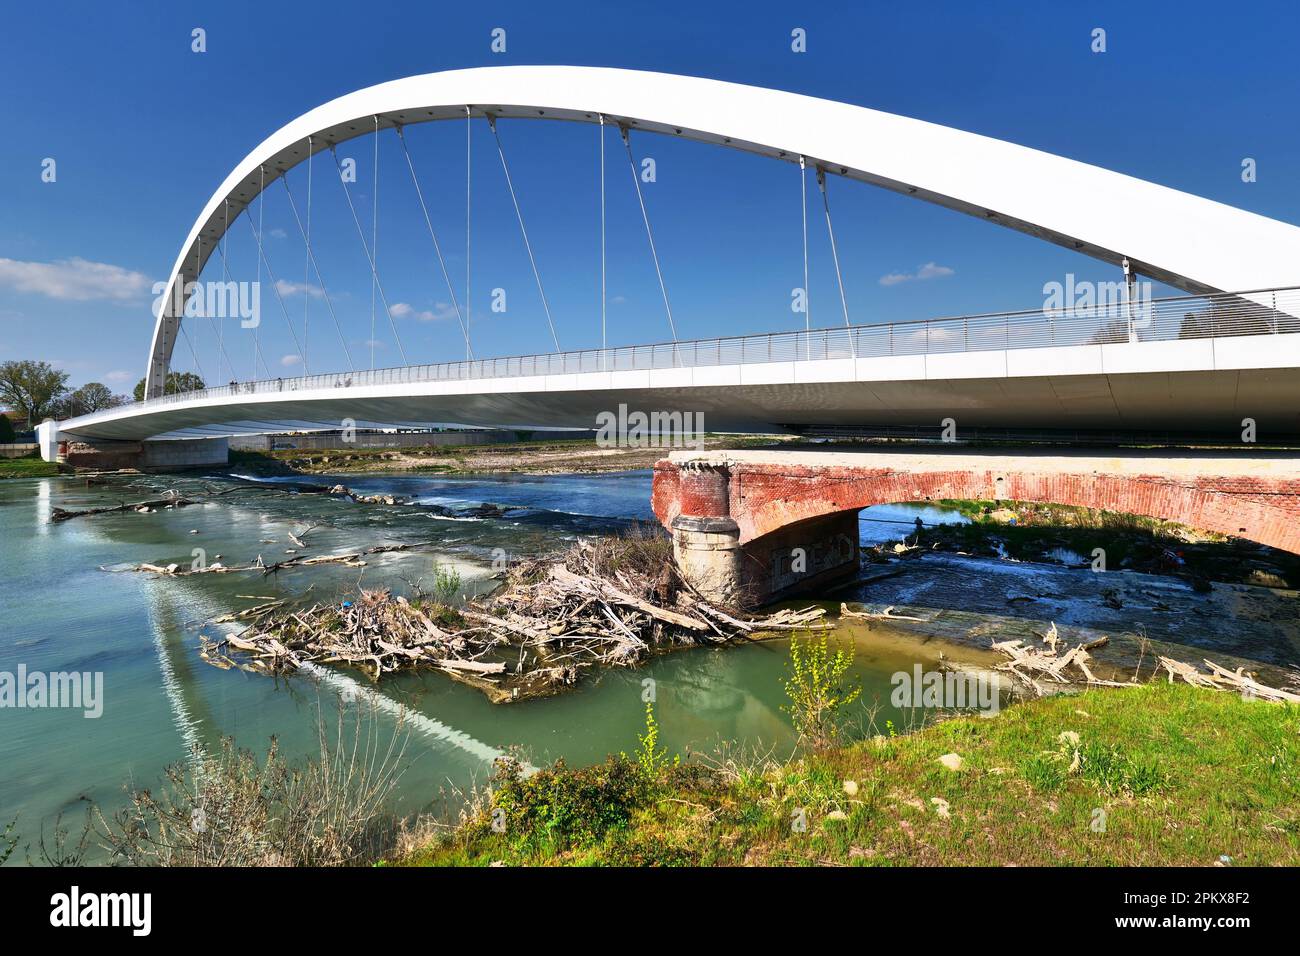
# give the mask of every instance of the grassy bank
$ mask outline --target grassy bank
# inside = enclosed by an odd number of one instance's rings
[[[49,477],[60,474],[60,468],[57,463],[47,462],[36,456],[19,458],[0,458],[0,479],[15,478]]]
[[[910,736],[881,737],[785,763],[665,766],[648,775],[635,760],[619,757],[586,769],[550,768],[525,779],[506,773],[470,821],[401,861],[411,865],[577,865],[602,864],[793,865],[1216,865],[1300,865],[1300,710],[1192,688],[1159,683],[1122,690],[1101,689],[1027,702],[989,718],[959,718],[936,724]],[[962,758],[959,770],[948,769],[939,758],[952,753]]]

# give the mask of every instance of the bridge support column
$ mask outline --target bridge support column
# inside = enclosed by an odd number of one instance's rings
[[[36,427],[37,441],[41,457],[45,462],[58,462],[59,431],[57,422],[51,419],[47,419]]]
[[[856,508],[792,523],[753,540],[742,542],[742,529],[731,513],[733,505],[744,508],[744,497],[735,475],[726,467],[690,464],[672,473],[670,490],[656,474],[656,510],[662,499],[671,494],[673,517],[669,520],[677,566],[684,579],[708,599],[732,607],[753,607],[793,595],[810,588],[829,585],[856,574],[860,565]]]
[[[228,463],[228,438],[217,438],[146,441],[141,442],[96,440],[92,441],[68,440],[64,460],[75,467],[108,470],[129,469],[152,472],[167,472],[224,465]]]

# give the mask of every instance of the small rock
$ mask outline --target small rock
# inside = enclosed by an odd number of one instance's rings
[[[936,808],[937,815],[941,818],[946,819],[950,818],[950,805],[948,801],[939,797],[933,797],[929,800]]]
[[[851,797],[857,796],[859,792],[859,786],[857,782],[853,780],[845,780],[843,784],[843,789],[846,794]]]
[[[955,753],[948,753],[938,758],[938,761],[946,768],[953,771],[959,771],[964,764],[963,758],[959,755]]]
[[[827,821],[834,820],[841,821],[849,819],[847,815],[844,811],[838,809],[829,812],[826,817]]]

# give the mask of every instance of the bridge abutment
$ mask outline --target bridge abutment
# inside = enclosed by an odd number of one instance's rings
[[[53,457],[46,457],[46,443],[41,441],[42,456],[49,460],[57,460],[79,468],[106,470],[133,469],[143,471],[167,472],[224,465],[228,463],[228,438],[217,438],[146,441],[76,440],[55,440],[56,450]]]

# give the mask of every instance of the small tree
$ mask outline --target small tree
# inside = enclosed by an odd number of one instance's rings
[[[784,686],[791,705],[781,708],[791,716],[796,734],[815,747],[827,746],[839,736],[841,714],[860,696],[861,688],[848,686],[844,678],[854,659],[851,644],[830,648],[826,633],[816,636],[809,634],[801,639],[796,636],[790,643],[789,673]]]
[[[197,374],[190,372],[178,372],[172,371],[167,374],[164,387],[164,394],[175,394],[199,390],[206,387],[202,378]],[[144,397],[146,379],[142,378],[138,382],[133,391],[133,397],[136,402],[143,401]]]
[[[30,428],[35,428],[47,415],[55,403],[66,393],[68,373],[53,368],[48,362],[26,361],[8,361],[0,364],[0,401],[22,412],[27,416]]]
[[[123,404],[128,400],[123,396],[114,395],[108,387],[99,382],[90,382],[69,393],[55,404],[51,410],[55,418],[64,419],[86,415]]]

